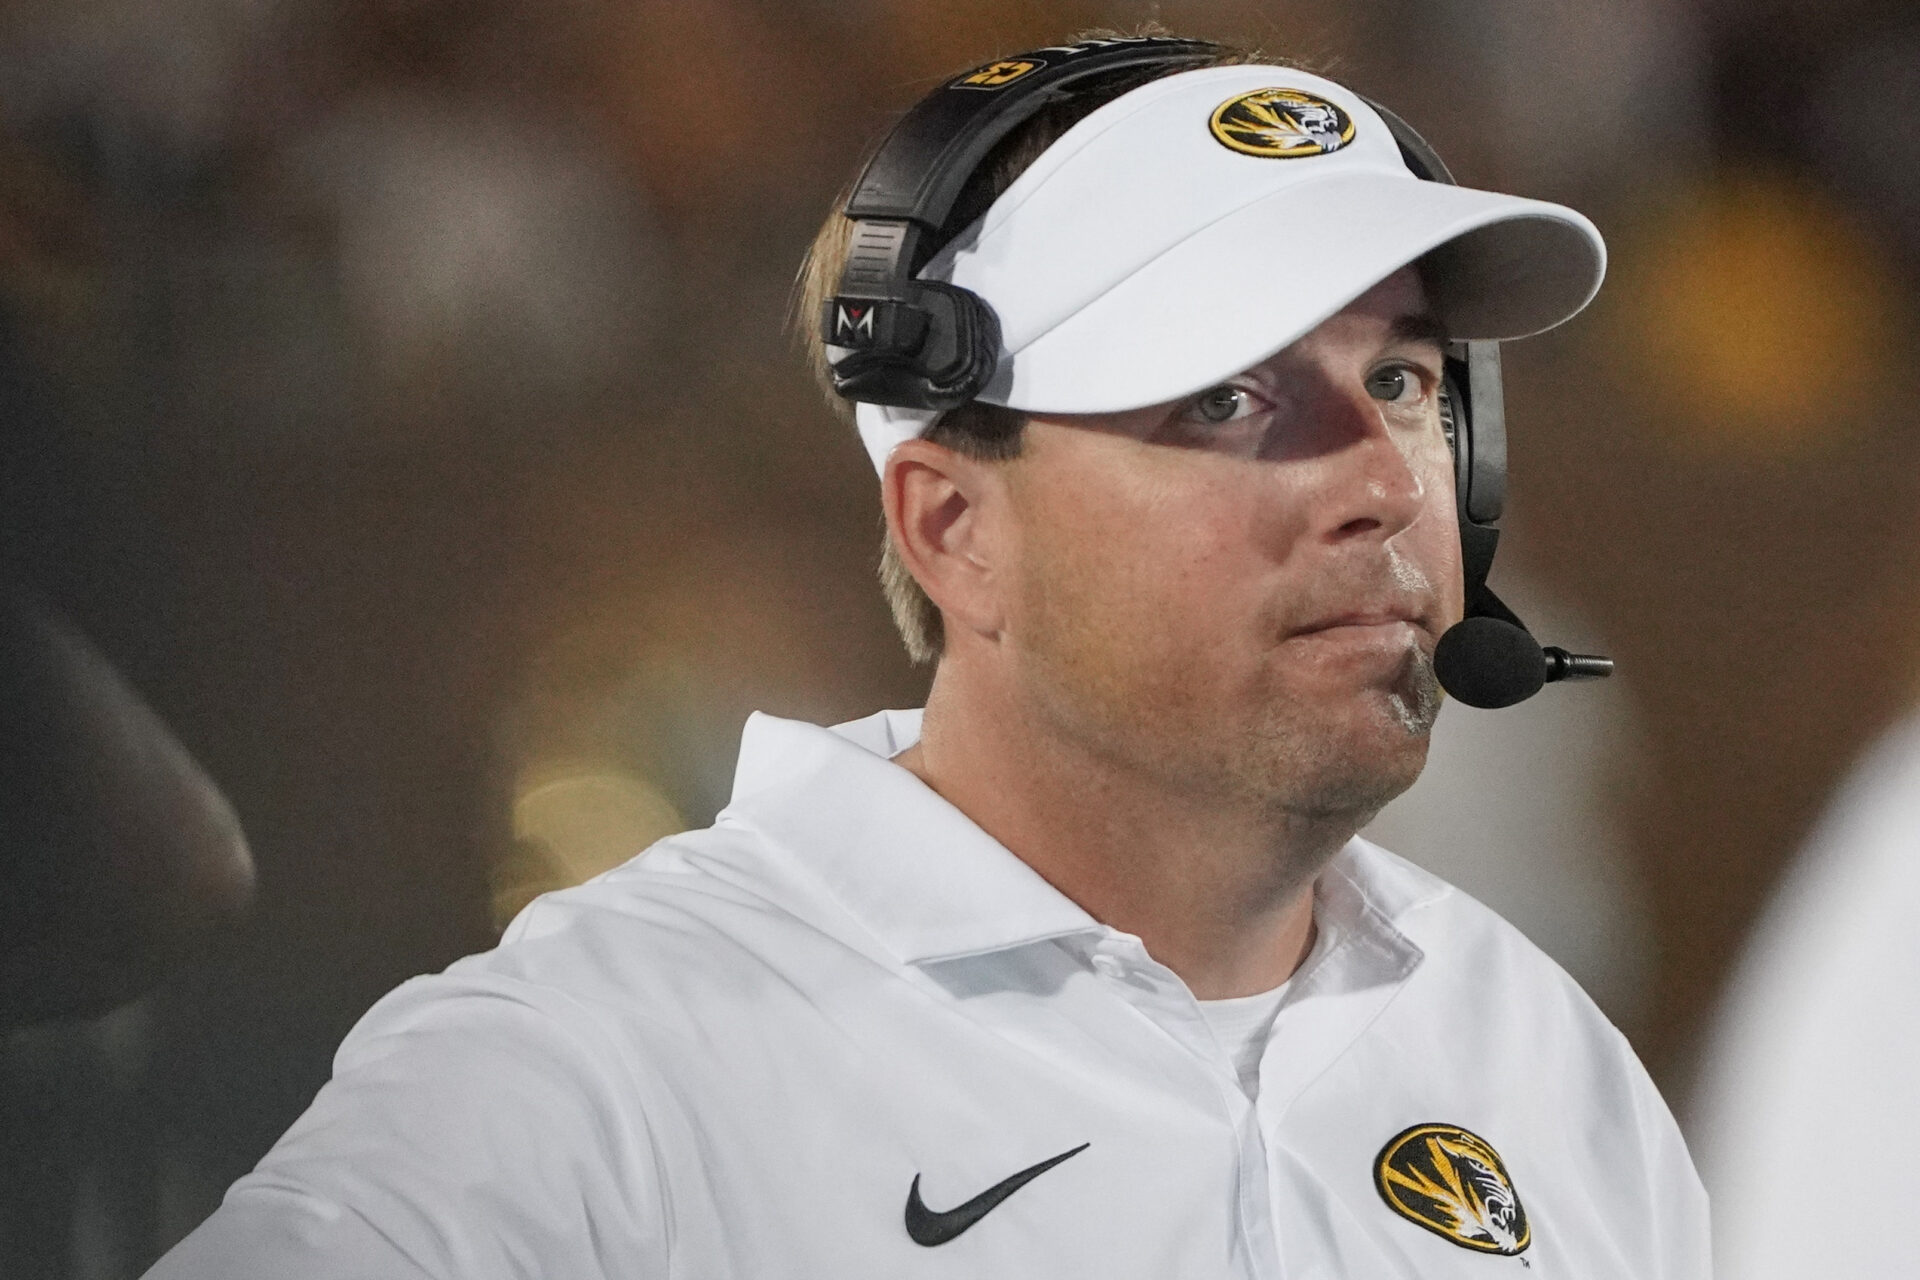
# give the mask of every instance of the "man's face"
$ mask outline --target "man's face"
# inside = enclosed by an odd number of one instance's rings
[[[1313,817],[1367,817],[1417,778],[1441,697],[1430,666],[1436,638],[1461,615],[1461,577],[1451,461],[1437,413],[1443,347],[1415,271],[1399,271],[1280,354],[1217,387],[1177,403],[1111,415],[1034,417],[1020,457],[1005,465],[1014,541],[1003,633],[1016,682],[1046,728],[1111,764],[1205,796]]]

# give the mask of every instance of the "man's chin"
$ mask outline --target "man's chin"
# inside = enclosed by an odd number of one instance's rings
[[[1345,707],[1364,719],[1377,718],[1405,736],[1424,738],[1430,732],[1444,699],[1430,655],[1416,644],[1408,643],[1394,655],[1376,655],[1387,661],[1375,664],[1372,670],[1355,670],[1353,666],[1324,665],[1304,673],[1307,679],[1294,683],[1293,696],[1298,703],[1307,706],[1317,705],[1339,715]]]
[[[1427,761],[1431,730],[1443,701],[1429,658],[1415,649],[1390,682],[1355,691],[1336,715],[1313,728],[1299,726],[1305,737],[1317,739],[1321,748],[1299,763],[1307,765],[1291,778],[1289,807],[1301,815],[1320,820],[1349,820],[1360,827],[1417,780]]]
[[[1308,774],[1294,777],[1288,807],[1300,816],[1327,821],[1350,821],[1356,829],[1372,819],[1381,808],[1407,790],[1417,779],[1427,759],[1427,736],[1408,733],[1397,724],[1376,722],[1365,731],[1356,732],[1324,754]]]

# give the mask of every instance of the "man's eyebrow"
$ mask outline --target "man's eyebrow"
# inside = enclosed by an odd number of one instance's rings
[[[1431,341],[1445,350],[1450,340],[1448,330],[1436,314],[1427,311],[1398,316],[1392,323],[1390,333],[1394,340],[1408,342]]]

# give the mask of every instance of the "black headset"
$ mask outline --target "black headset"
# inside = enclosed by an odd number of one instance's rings
[[[1100,39],[1043,48],[985,64],[948,81],[913,106],[887,136],[855,184],[842,212],[853,223],[850,250],[836,293],[823,302],[819,319],[834,391],[851,401],[943,412],[972,400],[994,374],[1000,347],[999,322],[983,297],[956,285],[914,278],[937,249],[962,190],[998,142],[1047,105],[1110,78],[1206,62],[1224,51],[1210,42],[1164,37]],[[1453,455],[1468,618],[1490,618],[1525,633],[1524,626],[1485,584],[1497,546],[1506,484],[1506,440],[1498,342],[1454,342],[1447,353],[1440,402],[1442,424]],[[1455,180],[1434,150],[1396,114],[1367,99],[1386,124],[1410,170],[1420,179],[1450,184]],[[1605,675],[1612,663],[1548,649],[1542,681]],[[1529,688],[1499,706],[1532,695],[1540,681]],[[1476,706],[1484,699],[1455,693]],[[1508,697],[1505,683],[1491,697]]]

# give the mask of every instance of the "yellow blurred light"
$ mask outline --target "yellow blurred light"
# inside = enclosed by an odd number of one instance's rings
[[[655,786],[641,778],[605,766],[558,763],[530,768],[518,784],[512,810],[514,849],[490,873],[494,922],[501,928],[538,894],[583,882],[638,855],[658,839],[685,829],[687,824],[672,802]]]
[[[1846,215],[1815,192],[1781,178],[1748,175],[1700,190],[1657,219],[1633,264],[1614,311],[1622,326],[1620,342],[1634,372],[1672,413],[1661,432],[1673,444],[1779,454],[1840,439],[1859,428],[1871,397],[1883,388],[1897,320],[1887,265]]]

